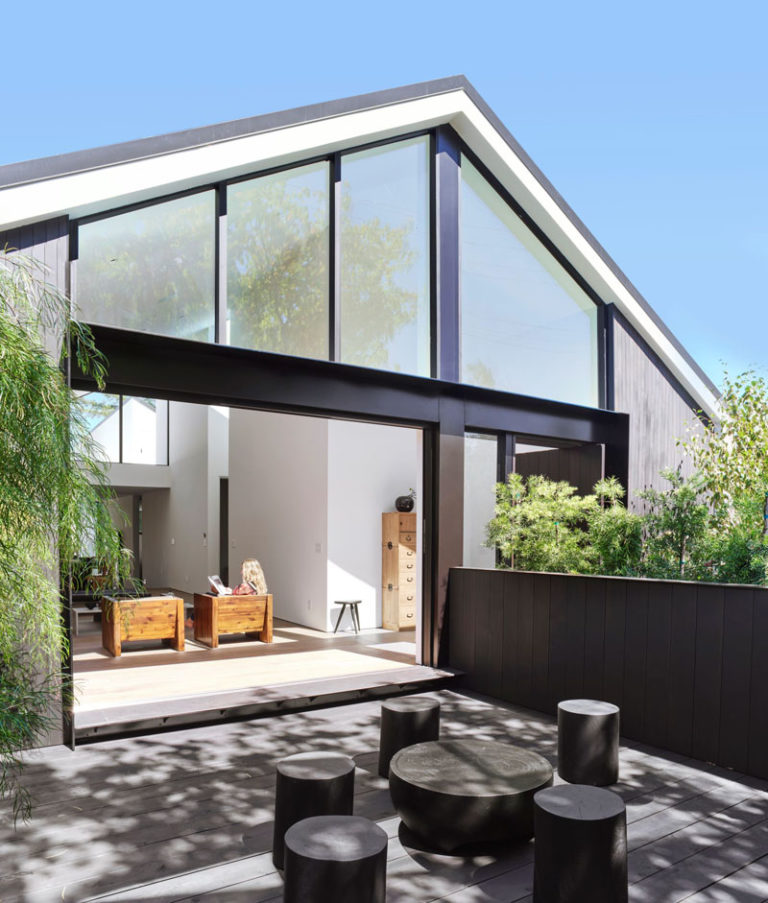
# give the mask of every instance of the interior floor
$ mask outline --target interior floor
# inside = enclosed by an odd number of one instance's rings
[[[267,644],[238,635],[221,636],[219,648],[212,649],[195,641],[192,627],[185,628],[185,652],[177,652],[157,640],[125,643],[121,657],[112,657],[102,646],[99,620],[80,618],[79,635],[72,637],[76,694],[75,713],[156,700],[202,695],[231,690],[400,669],[415,664],[416,645],[414,631],[371,629],[355,634],[347,613],[336,634],[323,632],[278,619],[274,620],[273,643]]]

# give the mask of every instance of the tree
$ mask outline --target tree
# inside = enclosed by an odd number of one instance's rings
[[[495,516],[487,526],[487,545],[498,549],[505,565],[524,570],[585,573],[592,569],[593,554],[584,525],[596,501],[594,496],[579,496],[575,487],[565,482],[555,482],[541,476],[531,476],[526,479],[516,473],[510,473],[506,483],[497,483]]]
[[[0,607],[0,796],[11,803],[14,819],[31,815],[31,799],[22,782],[23,750],[40,742],[54,723],[62,695],[72,691],[61,678],[61,656],[66,654],[66,635],[62,625],[59,583],[60,564],[65,567],[90,543],[105,566],[118,568],[122,559],[117,535],[104,502],[106,475],[95,457],[87,425],[50,349],[70,347],[80,366],[103,383],[105,361],[95,349],[90,331],[69,319],[69,300],[43,281],[43,267],[35,260],[0,249],[0,578],[3,588],[3,603]]]
[[[748,530],[759,535],[762,531],[763,506],[768,486],[768,382],[753,371],[747,371],[733,378],[725,374],[720,404],[721,412],[721,424],[710,424],[702,430],[691,431],[682,444],[692,457],[694,465],[701,477],[702,489],[707,493],[716,518],[722,523],[739,523]]]
[[[596,503],[589,513],[588,518],[589,540],[595,552],[594,573],[616,576],[631,576],[639,573],[643,546],[642,526],[643,522],[641,517],[627,510],[622,501],[626,493],[616,477],[601,479],[594,487]]]
[[[663,579],[712,579],[712,571],[707,569],[707,545],[710,529],[710,512],[702,497],[702,481],[696,477],[686,481],[679,471],[668,469],[661,471],[661,476],[672,484],[668,490],[647,489],[636,494],[647,502],[648,509],[643,519],[644,539],[643,575]]]

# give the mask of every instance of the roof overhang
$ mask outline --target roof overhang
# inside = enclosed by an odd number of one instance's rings
[[[337,151],[443,125],[451,126],[605,303],[613,303],[642,336],[707,415],[717,418],[717,391],[707,377],[552,186],[465,78],[456,77],[330,103],[82,152],[0,167],[0,231],[63,215],[74,218]]]

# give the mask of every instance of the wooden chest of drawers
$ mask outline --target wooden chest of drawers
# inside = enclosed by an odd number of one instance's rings
[[[395,630],[415,627],[417,602],[420,576],[417,557],[417,516],[415,512],[406,513],[389,512],[382,514],[382,623],[384,628]]]

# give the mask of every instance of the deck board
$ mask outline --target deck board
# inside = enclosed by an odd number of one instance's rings
[[[367,702],[246,722],[230,723],[92,744],[71,752],[58,747],[31,754],[25,777],[38,802],[32,822],[13,831],[8,819],[0,820],[0,899],[5,903],[39,903],[102,900],[114,903],[192,903],[241,903],[282,899],[282,880],[271,861],[275,761],[288,754],[309,749],[341,749],[356,758],[355,812],[377,821],[389,834],[387,903],[513,903],[531,903],[533,843],[468,857],[448,856],[417,849],[393,811],[386,784],[377,774],[379,703]],[[757,901],[768,900],[768,784],[646,747],[622,745],[620,793],[627,803],[631,903]],[[556,741],[554,720],[536,713],[445,690],[431,694],[442,701],[442,732],[445,737],[473,736],[506,741],[537,750],[555,763]]]

